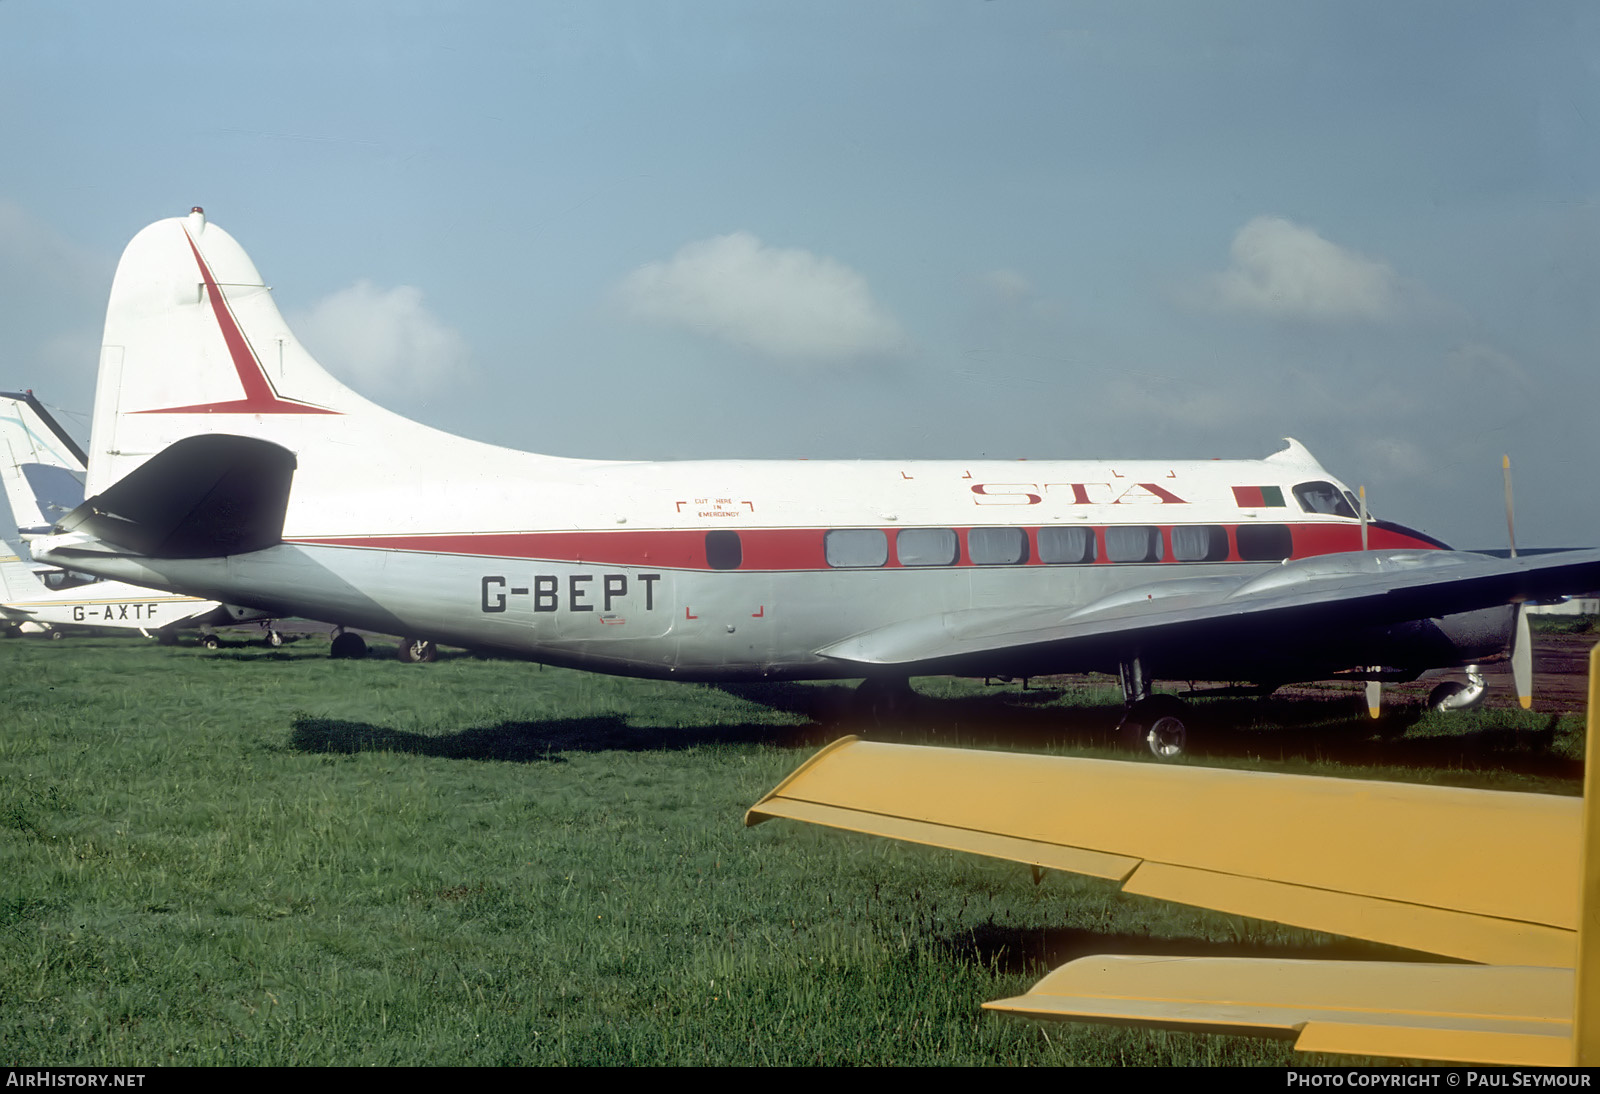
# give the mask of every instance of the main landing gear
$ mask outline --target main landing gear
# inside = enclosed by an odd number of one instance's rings
[[[330,657],[334,659],[359,659],[366,656],[367,646],[362,636],[339,627],[334,631],[330,646]]]
[[[1429,695],[1427,704],[1430,710],[1445,712],[1475,709],[1482,704],[1486,693],[1486,682],[1479,666],[1473,663],[1465,669],[1466,682],[1446,681],[1436,686]]]
[[[397,660],[406,663],[427,663],[435,661],[437,657],[437,649],[434,641],[423,639],[406,637],[401,639],[396,651]]]
[[[856,689],[851,702],[853,715],[878,727],[902,721],[907,718],[916,700],[916,693],[911,687],[908,677],[893,675],[866,678]]]
[[[1118,667],[1126,706],[1116,734],[1122,747],[1163,760],[1175,759],[1189,750],[1189,724],[1192,718],[1188,705],[1175,696],[1151,694],[1140,659],[1136,656]]]

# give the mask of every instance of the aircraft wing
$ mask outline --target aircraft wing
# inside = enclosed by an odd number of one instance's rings
[[[778,816],[1116,880],[1125,891],[1471,961],[1519,966],[1574,967],[1578,917],[1582,798],[867,742],[850,737],[826,747],[749,810],[747,826]]]
[[[1078,959],[1050,973],[1022,996],[985,1003],[985,1008],[1033,1018],[1149,1025],[1206,1032],[1296,1037],[1295,1050],[1521,1066],[1569,1066],[1573,1061],[1574,972],[1570,969],[1376,962],[1286,961],[1135,956],[1100,956]]]
[[[818,650],[821,655],[863,666],[898,668],[918,673],[1014,673],[1032,657],[1042,672],[1053,666],[1114,661],[1118,650],[1168,651],[1191,661],[1212,651],[1252,644],[1273,647],[1327,630],[1386,626],[1600,587],[1600,550],[1589,549],[1506,559],[1470,552],[1440,551],[1373,551],[1332,554],[1291,561],[1250,577],[1158,580],[1078,607],[1051,607],[1025,611],[981,608],[927,615],[866,632]]]

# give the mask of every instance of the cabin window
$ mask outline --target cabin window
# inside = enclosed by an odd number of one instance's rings
[[[1239,557],[1246,561],[1281,561],[1292,556],[1292,535],[1289,526],[1280,524],[1264,524],[1260,525],[1239,525],[1236,530],[1236,540]]]
[[[1221,526],[1174,526],[1171,530],[1172,556],[1176,562],[1220,561],[1228,556],[1228,544],[1226,530]]]
[[[1037,546],[1040,561],[1047,564],[1072,564],[1091,563],[1095,561],[1095,538],[1090,528],[1081,527],[1044,527],[1037,530]]]
[[[742,548],[739,533],[729,530],[716,530],[706,533],[705,544],[708,565],[714,569],[725,570],[738,569],[742,562]]]
[[[947,566],[956,563],[958,552],[958,538],[952,529],[901,529],[896,536],[896,549],[899,562],[902,566]]]
[[[1340,489],[1331,483],[1323,481],[1301,483],[1293,488],[1293,492],[1301,507],[1307,513],[1334,515],[1350,518],[1357,518],[1357,513]]]
[[[824,536],[825,558],[829,567],[846,568],[879,567],[885,565],[888,559],[888,543],[886,533],[877,529],[841,529],[827,531]]]
[[[1154,562],[1162,559],[1162,539],[1159,529],[1151,526],[1110,526],[1105,529],[1106,555],[1108,561],[1116,563]]]
[[[45,573],[41,576],[46,587],[52,590],[60,591],[80,587],[98,582],[103,579],[77,572],[64,570]]]
[[[1025,563],[1028,559],[1027,535],[1022,528],[971,528],[967,534],[968,555],[971,562],[978,565],[1015,565]]]

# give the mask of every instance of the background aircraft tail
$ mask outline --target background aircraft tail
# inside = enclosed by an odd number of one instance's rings
[[[47,533],[50,525],[84,501],[85,453],[31,392],[0,392],[0,480],[19,532],[24,535]]]

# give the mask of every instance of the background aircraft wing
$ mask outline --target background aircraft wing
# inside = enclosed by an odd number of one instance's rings
[[[1532,966],[1574,966],[1577,923],[1582,799],[1559,796],[877,743],[846,737],[816,755],[748,811],[746,824],[784,817],[1116,880],[1131,892],[1477,962]],[[1471,848],[1470,854],[1440,854],[1440,848]]]
[[[1456,551],[1376,551],[1341,553],[1291,561],[1250,577],[1158,580],[1079,607],[1051,607],[1019,612],[1014,609],[974,609],[921,616],[862,633],[818,650],[821,655],[867,667],[892,667],[919,673],[1015,673],[1032,662],[1038,671],[1115,661],[1122,648],[1182,659],[1219,657],[1240,646],[1274,646],[1332,631],[1382,627],[1600,587],[1600,550],[1589,549],[1509,559]]]

